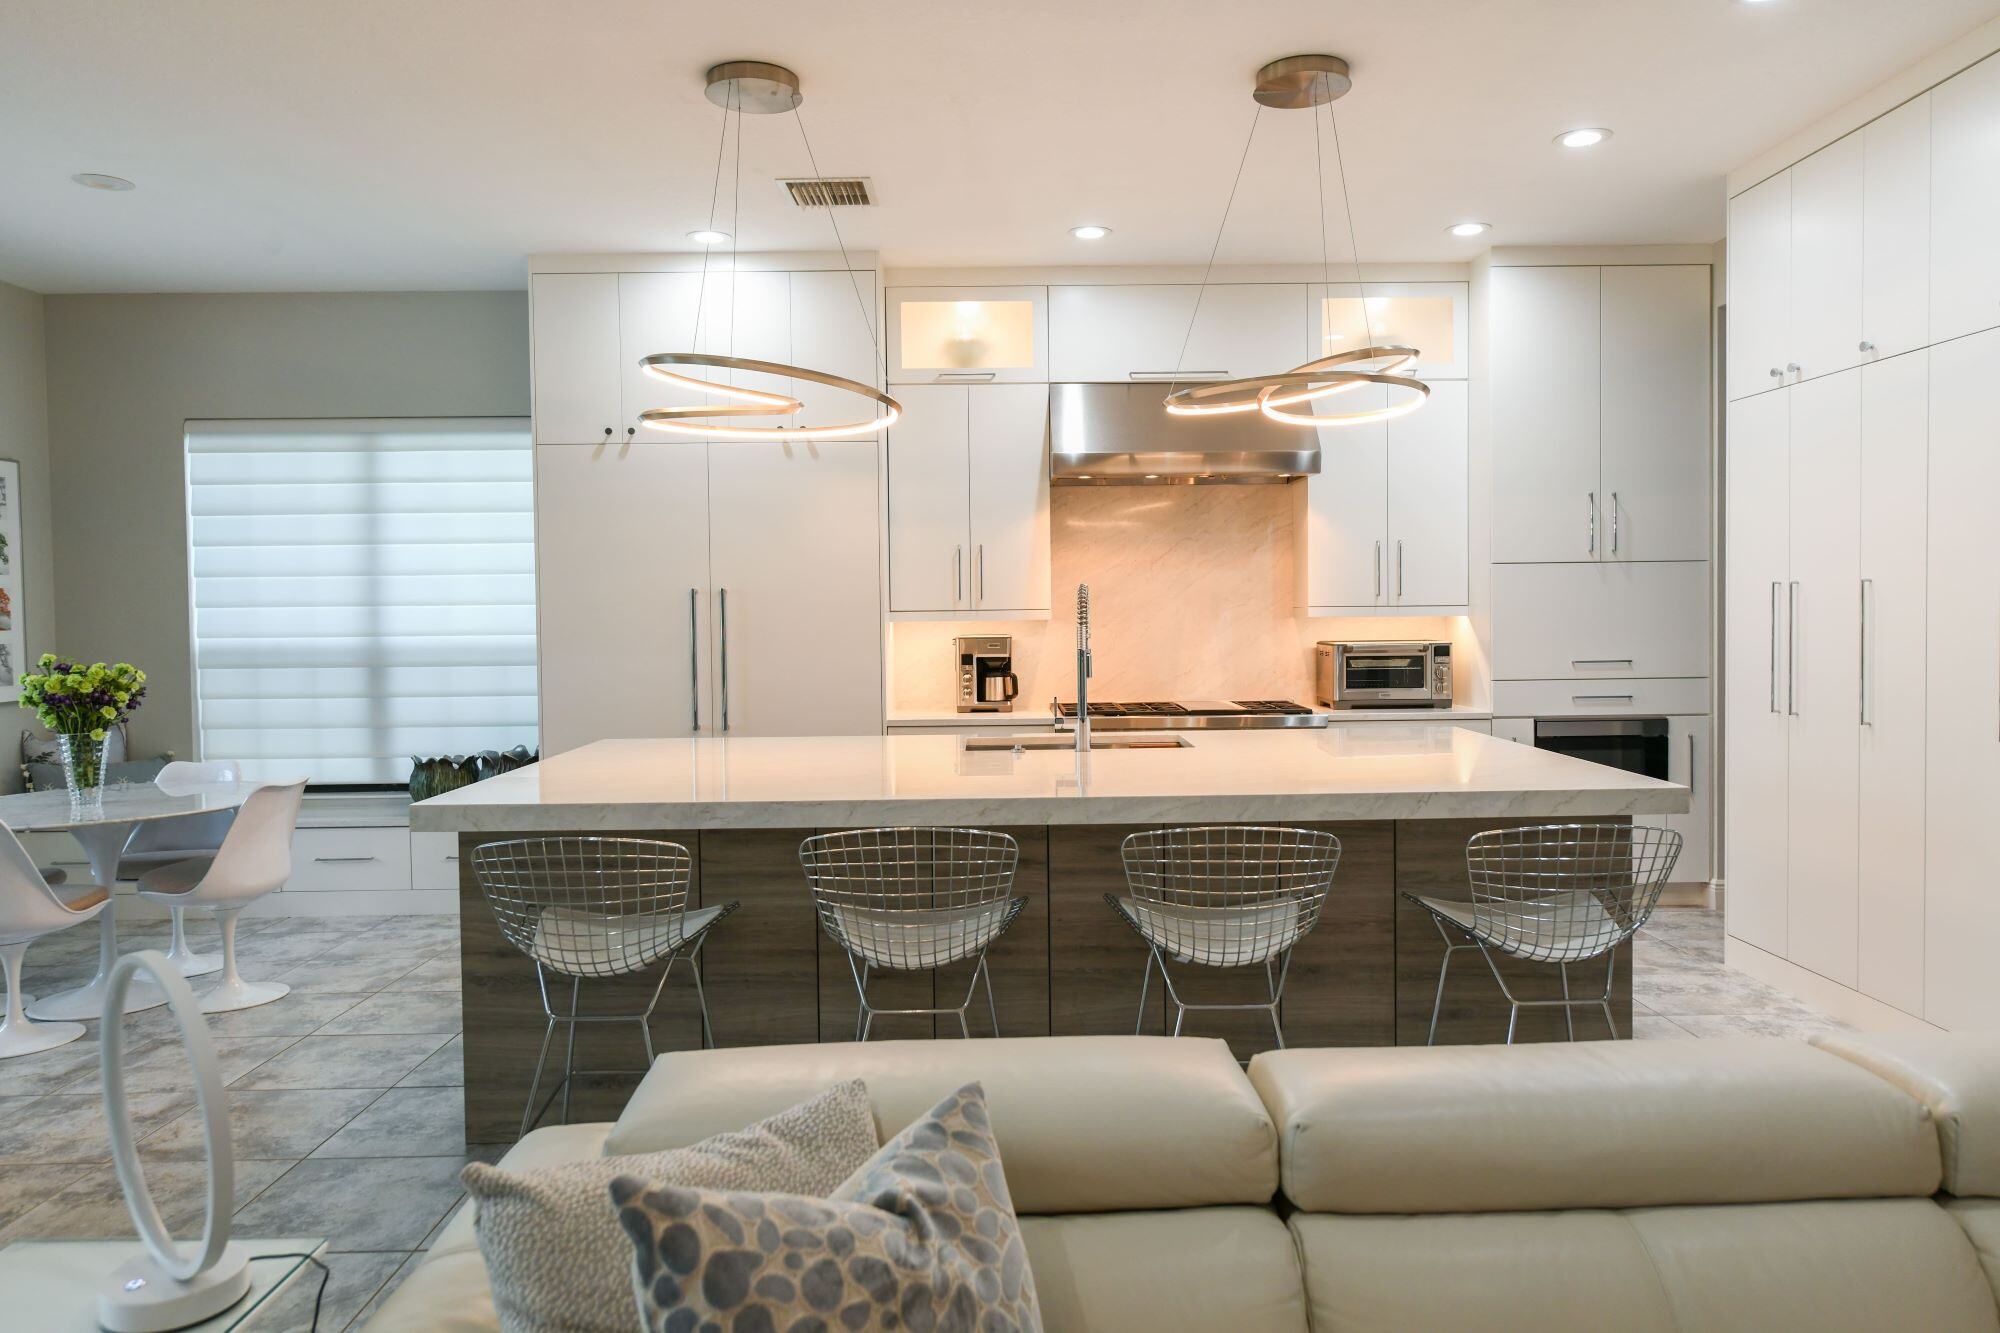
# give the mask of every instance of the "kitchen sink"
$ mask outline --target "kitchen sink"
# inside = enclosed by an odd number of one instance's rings
[[[965,738],[964,748],[967,752],[1072,750],[1076,748],[1075,734],[1043,733],[1028,735]],[[1090,749],[1170,749],[1191,747],[1192,741],[1176,736],[1092,737]]]

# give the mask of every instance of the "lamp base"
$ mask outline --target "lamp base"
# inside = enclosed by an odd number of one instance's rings
[[[98,1287],[98,1323],[108,1333],[162,1333],[208,1320],[243,1298],[252,1287],[246,1248],[230,1243],[214,1265],[185,1283],[166,1273],[150,1255],[142,1252],[119,1266]]]

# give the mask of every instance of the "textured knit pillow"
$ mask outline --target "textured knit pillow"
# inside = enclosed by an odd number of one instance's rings
[[[476,1232],[489,1275],[501,1327],[507,1333],[558,1330],[574,1333],[630,1333],[634,1323],[629,1244],[621,1240],[618,1220],[603,1204],[611,1180],[631,1173],[703,1188],[778,1191],[824,1197],[873,1156],[877,1137],[865,1085],[859,1080],[846,1082],[743,1130],[721,1134],[680,1149],[587,1160],[518,1172],[480,1163],[468,1164],[460,1177],[476,1204]]]
[[[622,1176],[610,1184],[610,1196],[633,1247],[632,1281],[643,1328],[650,1333],[688,1333],[725,1327],[738,1333],[822,1333],[879,1328],[948,1333],[998,1333],[1041,1329],[1036,1293],[979,1084],[970,1084],[947,1098],[889,1142],[827,1199],[706,1190]]]

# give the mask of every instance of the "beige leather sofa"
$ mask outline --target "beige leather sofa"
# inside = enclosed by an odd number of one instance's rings
[[[1090,1037],[831,1045],[678,1053],[661,1058],[617,1123],[536,1130],[505,1158],[513,1166],[678,1146],[770,1114],[845,1076],[865,1079],[885,1136],[965,1080],[983,1081],[1050,1330],[1266,1330],[1588,1328],[2000,1329],[2000,1038],[1844,1038],[1816,1046],[1776,1039],[1535,1047],[1292,1051],[1259,1055],[1245,1076],[1219,1041]],[[469,1211],[463,1209],[369,1327],[376,1333],[497,1328]]]

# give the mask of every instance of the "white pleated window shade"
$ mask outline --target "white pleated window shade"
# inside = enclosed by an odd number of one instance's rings
[[[322,785],[404,783],[415,755],[464,754],[536,743],[537,706],[532,447],[526,419],[486,419],[189,422],[186,435],[195,677],[201,757],[237,761],[248,778],[304,777]]]

